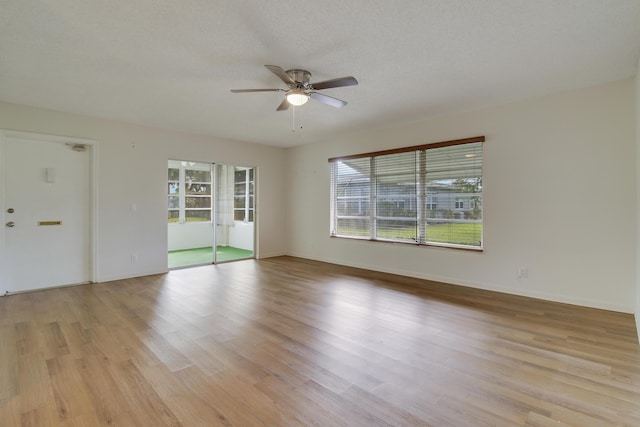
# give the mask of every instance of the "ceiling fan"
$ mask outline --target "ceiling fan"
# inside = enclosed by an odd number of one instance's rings
[[[287,110],[291,105],[298,106],[304,105],[310,98],[323,103],[337,108],[341,108],[345,106],[347,102],[318,92],[318,90],[340,87],[352,86],[358,84],[357,80],[351,76],[332,79],[314,83],[310,83],[311,74],[308,70],[296,69],[285,70],[279,66],[271,65],[264,66],[277,76],[287,85],[286,89],[281,88],[275,89],[234,89],[230,91],[236,93],[259,92],[285,92],[285,98],[276,110],[281,111]]]

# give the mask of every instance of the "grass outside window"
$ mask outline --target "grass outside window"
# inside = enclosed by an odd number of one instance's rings
[[[482,240],[482,224],[478,223],[443,223],[439,224],[431,224],[426,227],[426,234],[429,243],[436,243],[471,246],[476,245]],[[377,239],[398,240],[410,241],[416,234],[415,228],[411,227],[406,228],[388,229],[380,230],[377,234]],[[349,235],[351,237],[361,237],[366,238],[371,234],[368,228],[352,229]]]

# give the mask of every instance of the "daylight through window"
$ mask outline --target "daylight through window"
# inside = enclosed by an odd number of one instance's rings
[[[254,168],[248,168],[236,167],[234,175],[234,221],[253,222],[254,220]]]
[[[466,139],[329,159],[331,170],[331,236],[366,239],[370,240],[447,246],[482,250],[482,152],[484,136]]]
[[[212,194],[212,164],[182,161],[170,161],[168,172],[168,223],[211,222]]]

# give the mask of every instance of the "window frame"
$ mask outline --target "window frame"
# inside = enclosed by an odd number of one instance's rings
[[[426,153],[430,150],[461,145],[480,143],[480,152],[482,152],[485,140],[483,136],[398,148],[332,158],[328,159],[330,166],[330,237],[353,239],[380,242],[390,242],[396,244],[407,244],[421,246],[432,246],[483,252],[484,246],[483,225],[484,221],[482,215],[478,218],[471,218],[475,223],[480,223],[480,239],[477,245],[431,241],[427,240],[427,223],[429,215],[429,210],[439,204],[433,192],[428,191],[427,178]],[[417,166],[415,171],[416,199],[416,212],[414,218],[417,225],[416,238],[407,240],[396,238],[381,238],[376,229],[376,223],[379,218],[376,211],[376,182],[379,178],[375,168],[376,160],[382,156],[400,154],[409,152],[416,152]],[[349,234],[338,234],[337,222],[340,216],[339,211],[342,197],[338,197],[338,165],[343,162],[358,159],[363,162],[369,158],[370,166],[362,175],[367,176],[370,184],[369,205],[368,215],[362,217],[368,220],[369,235]],[[483,173],[482,169],[483,160],[481,155],[479,164],[480,172],[479,180],[480,190],[478,194],[481,201],[483,197],[482,184]],[[463,205],[467,195],[465,194],[455,200],[455,206],[460,199]],[[463,211],[465,208],[456,208],[455,211]],[[470,205],[476,205],[477,201],[473,203],[468,199]]]
[[[234,222],[252,223],[255,222],[255,168],[251,167],[244,167],[236,166],[234,173],[234,205],[233,209],[234,213]],[[244,171],[244,179],[240,181],[236,181],[236,173]],[[236,186],[244,186],[244,190],[243,194],[239,195],[236,194]],[[244,200],[244,207],[236,207],[236,203],[240,197]],[[236,219],[236,213],[241,213],[243,217],[243,220]]]
[[[425,205],[427,210],[436,210],[438,205],[437,194],[427,194],[426,197],[426,205]]]
[[[212,224],[213,218],[213,171],[212,164],[203,162],[196,162],[170,159],[167,170],[176,169],[179,175],[177,180],[167,178],[168,212],[178,212],[178,216],[176,221],[170,221],[171,218],[167,218],[169,225],[199,224],[206,223]],[[209,194],[198,194],[188,193],[187,188],[187,171],[206,172],[210,174],[210,181],[191,181],[190,185],[209,185]],[[187,198],[198,199],[209,199],[209,207],[187,207]],[[187,212],[199,212],[197,211],[209,212],[209,219],[205,219],[196,221],[187,219],[192,217],[187,215]],[[178,208],[172,208],[169,201],[171,197],[178,197]],[[177,184],[177,192],[172,194],[169,189],[170,184]]]

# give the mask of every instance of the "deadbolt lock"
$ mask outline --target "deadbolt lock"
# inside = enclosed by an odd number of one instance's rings
[[[10,213],[14,213],[16,211],[12,208],[10,208],[6,210],[8,211],[6,212]]]

